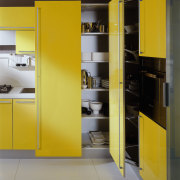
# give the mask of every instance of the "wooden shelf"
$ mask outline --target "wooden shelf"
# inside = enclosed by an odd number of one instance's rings
[[[109,89],[101,88],[94,88],[90,89],[82,89],[82,91],[109,91]]]
[[[90,32],[88,33],[81,33],[82,36],[96,36],[101,35],[99,36],[105,35],[109,35],[109,33],[105,33],[97,32]]]
[[[102,114],[96,115],[92,114],[90,115],[82,114],[82,119],[108,119],[110,118]]]
[[[86,61],[81,61],[81,63],[109,63],[109,61],[93,61],[90,60]]]

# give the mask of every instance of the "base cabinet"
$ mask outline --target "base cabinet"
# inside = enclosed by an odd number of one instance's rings
[[[144,180],[165,180],[167,179],[167,175],[166,150],[166,130],[161,127],[142,113],[140,113],[139,124],[140,131],[139,135],[140,141],[139,143],[140,147],[140,168],[142,168],[142,170],[140,170],[140,174],[143,179]]]
[[[12,100],[10,99],[0,99],[0,149],[4,150],[8,149],[12,149]]]
[[[17,100],[13,100],[13,149],[22,149],[26,150],[27,149],[32,150],[36,148],[36,115],[35,100],[33,99],[15,99]]]

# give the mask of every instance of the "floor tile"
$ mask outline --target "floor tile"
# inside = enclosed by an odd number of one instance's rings
[[[39,160],[35,159],[37,160],[20,160],[20,163],[18,171],[15,180],[25,180],[23,179],[30,180],[99,180],[95,169],[91,163],[91,160],[87,160],[81,159],[78,160],[74,159],[60,159],[62,160],[54,159],[43,159]]]
[[[0,180],[14,180],[15,175],[18,167],[19,160],[13,159],[1,159],[0,162]]]
[[[123,180],[123,178],[120,173],[119,170],[116,165],[112,159],[94,159],[92,160],[98,174],[100,180]]]

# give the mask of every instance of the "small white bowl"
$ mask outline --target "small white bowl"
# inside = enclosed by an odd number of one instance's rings
[[[103,103],[101,102],[90,102],[90,107],[93,111],[93,114],[98,115],[100,111],[102,108]]]
[[[84,107],[89,109],[89,100],[82,100],[81,104],[83,108]]]
[[[83,89],[86,89],[87,87],[87,85],[81,85],[82,90]]]

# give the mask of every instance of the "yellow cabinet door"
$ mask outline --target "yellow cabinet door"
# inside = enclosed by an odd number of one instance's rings
[[[36,68],[36,90],[37,109],[38,119],[38,141],[36,153],[36,156],[77,156],[81,156],[81,80],[81,1],[55,1],[51,2],[45,1],[44,2],[36,1],[35,5],[37,14],[36,15],[37,19],[36,30],[37,37],[36,38]]]
[[[139,48],[140,56],[153,57],[162,58],[166,58],[166,0],[139,0],[140,4],[140,31],[139,29],[140,35],[140,40],[139,44],[140,46]]]
[[[21,29],[25,30],[34,29],[35,25],[35,11],[34,7],[0,7],[0,30],[6,30],[10,29],[11,30],[17,30]]]
[[[0,99],[0,149],[3,150],[1,149],[5,150],[12,149],[12,100],[10,99]]]
[[[167,172],[166,151],[166,130],[161,127],[142,113],[140,113],[139,124],[140,131],[139,135],[140,141],[140,168],[142,168],[142,170],[140,170],[140,174],[143,179],[144,180],[166,180],[167,178]]]
[[[13,100],[13,149],[32,150],[36,148],[36,135],[37,131],[36,126],[37,126],[36,115],[35,100],[33,99],[17,99]]]
[[[16,54],[31,54],[35,53],[35,31],[16,31]]]
[[[110,152],[116,164],[120,170],[121,173],[124,177],[125,169],[125,115],[124,106],[125,108],[124,97],[124,1],[119,2],[119,0],[112,0],[109,4],[109,46],[110,60],[109,64],[110,88],[110,140]]]

